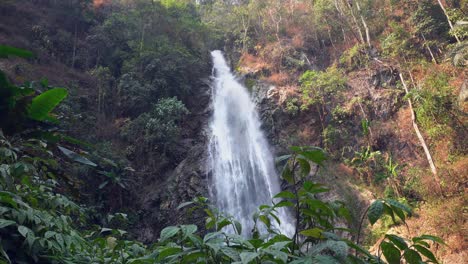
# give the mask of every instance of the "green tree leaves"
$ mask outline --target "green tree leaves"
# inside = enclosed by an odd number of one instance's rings
[[[407,206],[395,200],[391,199],[378,199],[371,204],[368,210],[367,215],[369,221],[372,225],[380,219],[385,214],[391,217],[395,223],[395,215],[399,217],[404,223],[406,219],[406,215],[411,215],[411,209]]]
[[[383,241],[380,245],[382,252],[385,257],[385,258],[389,264],[400,264],[400,250],[397,248],[391,243]]]
[[[314,104],[319,103],[325,105],[330,96],[334,95],[334,96],[346,87],[346,80],[342,72],[338,68],[334,67],[329,67],[326,71],[322,72],[316,71],[307,71],[302,75],[300,79],[302,94],[303,104],[300,108],[306,109],[310,106]]]
[[[372,225],[383,215],[384,211],[384,206],[382,201],[378,200],[371,204],[371,205],[367,213],[369,221],[371,224]]]

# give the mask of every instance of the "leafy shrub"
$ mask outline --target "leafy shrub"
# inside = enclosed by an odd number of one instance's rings
[[[145,248],[141,243],[116,239],[125,235],[125,231],[106,228],[94,227],[90,230],[82,230],[88,217],[86,208],[81,207],[64,195],[57,192],[57,188],[63,188],[59,182],[60,176],[55,173],[59,168],[55,157],[46,142],[38,140],[17,141],[12,145],[0,132],[0,234],[2,238],[0,242],[0,263],[122,263],[143,253]]]
[[[119,105],[121,110],[124,115],[134,117],[132,116],[137,116],[149,110],[154,97],[152,97],[152,93],[155,88],[144,83],[133,73],[128,73],[123,75],[119,80],[118,85],[118,89],[120,92],[120,101]]]
[[[122,128],[121,134],[127,141],[134,142],[141,140],[148,146],[165,149],[165,147],[173,142],[178,137],[180,132],[179,123],[184,116],[188,114],[188,110],[182,102],[173,97],[174,98],[165,98],[158,101],[153,107],[151,112],[142,114],[134,120]]]
[[[450,78],[444,73],[436,73],[428,76],[423,85],[423,89],[412,89],[411,94],[415,103],[415,109],[417,121],[432,138],[436,138],[445,133],[448,126],[452,120],[452,116],[451,112],[453,108],[456,99],[452,93],[454,89],[449,83]]]
[[[325,71],[307,71],[302,75],[300,79],[303,103],[301,107],[303,109],[308,109],[311,105],[319,103],[325,105],[329,100],[333,96],[337,96],[341,90],[343,90],[346,86],[346,80],[342,72],[336,67],[332,66]]]
[[[300,108],[300,106],[299,99],[295,97],[291,98],[288,98],[286,101],[286,112],[292,116],[294,116],[298,115]]]
[[[383,55],[390,57],[406,57],[415,55],[413,49],[414,45],[413,45],[410,33],[405,30],[401,25],[391,22],[390,25],[392,32],[387,35],[381,42],[381,46],[383,51]]]
[[[386,263],[359,246],[359,234],[356,243],[339,236],[337,232],[352,231],[334,226],[335,221],[340,218],[349,221],[350,214],[341,201],[323,202],[315,195],[329,191],[323,185],[311,182],[306,179],[311,169],[311,162],[321,165],[327,156],[320,149],[309,147],[291,147],[292,154],[278,158],[278,162],[284,163],[282,178],[290,185],[287,190],[277,194],[272,205],[262,205],[253,217],[255,224],[249,239],[241,236],[242,226],[230,216],[223,215],[204,198],[196,198],[192,201],[182,204],[179,208],[191,207],[189,211],[202,210],[207,214],[206,225],[207,234],[201,235],[196,225],[169,226],[163,229],[158,242],[148,247],[138,242],[125,240],[126,230],[96,227],[84,229],[89,211],[56,192],[59,183],[53,179],[54,158],[46,160],[51,154],[45,142],[37,141],[33,144],[12,145],[7,139],[0,135],[0,173],[0,233],[2,237],[0,245],[0,260],[5,262],[89,263],[229,263],[235,261],[245,262],[306,263],[310,261],[320,263],[357,263]],[[404,258],[410,263],[419,263],[423,257],[436,262],[428,242],[444,243],[438,237],[426,235],[407,240],[394,235],[385,235],[385,239],[379,245],[388,263],[398,263],[393,260]],[[406,205],[390,199],[378,199],[369,207],[365,216],[374,225],[384,214],[396,222],[397,218],[404,222],[412,212]],[[292,238],[284,235],[276,228],[280,223],[276,214],[285,207],[291,208],[298,217],[295,234]],[[110,227],[126,221],[126,214],[108,215],[104,223]],[[32,157],[27,153],[31,151],[37,156]],[[350,252],[352,248],[357,252],[356,256]]]
[[[357,44],[351,48],[347,50],[341,55],[340,60],[340,66],[341,66],[350,71],[358,69],[361,67],[365,66],[368,62],[369,60],[369,56],[367,52],[367,46],[364,44]]]
[[[0,128],[9,133],[17,132],[24,126],[27,120],[58,122],[51,114],[51,113],[61,101],[65,99],[68,94],[67,90],[63,88],[57,88],[49,87],[47,80],[40,82],[41,89],[48,89],[43,92],[36,88],[32,82],[26,83],[22,86],[17,86],[9,82],[4,72],[0,70]],[[28,51],[7,46],[0,46],[0,57],[17,56],[27,58],[32,57],[32,53]],[[31,95],[39,94],[38,95],[31,99]]]
[[[413,23],[416,25],[416,33],[424,35],[426,39],[432,40],[436,39],[445,38],[449,30],[449,26],[446,18],[441,7],[437,3],[430,0],[423,0],[418,2],[418,8],[411,18]]]

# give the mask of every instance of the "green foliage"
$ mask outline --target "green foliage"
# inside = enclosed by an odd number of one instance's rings
[[[451,62],[453,66],[460,67],[466,67],[468,64],[468,41],[464,41],[463,43],[457,44],[451,48],[447,54],[447,59]]]
[[[295,116],[299,114],[300,107],[300,103],[298,98],[294,97],[290,98],[289,97],[286,101],[286,106],[285,108],[287,113],[291,115],[291,116]]]
[[[9,82],[4,72],[0,70],[0,127],[7,132],[11,133],[21,129],[27,119],[32,120],[57,122],[50,114],[56,107],[68,94],[67,90],[63,88],[49,88],[47,80],[40,82],[41,88],[49,89],[42,93],[31,99],[31,95],[37,92],[34,83],[27,83],[22,86],[17,86]],[[15,56],[26,57],[32,56],[30,52],[12,47],[4,46],[0,46],[1,57]]]
[[[308,181],[312,163],[321,164],[326,160],[326,156],[321,149],[312,147],[291,147],[292,154],[281,157],[279,161],[285,163],[283,177],[290,185],[287,190],[275,195],[275,202],[270,205],[262,205],[253,217],[255,224],[250,237],[241,237],[242,227],[237,221],[214,208],[207,199],[201,197],[180,205],[178,209],[203,210],[206,214],[206,233],[202,234],[195,225],[170,226],[163,229],[158,242],[148,247],[137,242],[125,240],[126,232],[120,229],[103,228],[96,226],[89,229],[86,219],[90,216],[85,208],[79,206],[63,195],[57,193],[60,183],[54,179],[57,165],[47,143],[39,140],[20,142],[15,146],[1,135],[0,140],[0,208],[1,260],[8,262],[92,263],[230,263],[235,260],[244,263],[260,262],[265,263],[343,263],[358,259],[360,263],[372,263],[379,259],[347,239],[341,238],[336,231],[352,232],[347,229],[334,227],[336,219],[350,220],[350,213],[341,201],[323,202],[316,196],[329,190],[322,185]],[[390,260],[397,255],[396,248],[409,262],[423,257],[436,261],[427,241],[443,243],[439,238],[426,235],[413,238],[410,245],[403,238],[386,234],[385,241],[381,243],[382,252]],[[372,224],[385,214],[404,220],[411,210],[397,201],[386,199],[376,201],[367,212]],[[297,212],[298,220],[296,236],[290,238],[280,233],[276,227],[280,223],[276,213],[284,207],[288,207]],[[107,217],[106,224],[110,226],[115,222],[126,222],[126,214],[114,214]],[[350,254],[350,247],[360,252],[359,259]],[[34,157],[29,156],[29,152],[35,153]],[[165,109],[163,103],[158,109]]]
[[[381,42],[382,52],[383,50],[383,55],[390,57],[407,57],[414,56],[415,52],[413,51],[414,47],[411,37],[410,33],[405,30],[402,26],[396,23],[392,22],[391,21],[390,25],[392,32],[386,36]]]
[[[341,66],[350,71],[358,69],[361,67],[365,66],[369,61],[369,56],[367,50],[367,46],[363,44],[356,44],[356,45],[349,49],[344,52],[341,56],[339,61]]]
[[[35,263],[39,262],[56,263],[124,263],[144,252],[145,247],[139,243],[116,239],[125,235],[126,231],[95,227],[84,232],[81,228],[87,219],[86,210],[55,190],[61,186],[57,179],[60,175],[55,174],[58,168],[54,155],[49,149],[49,145],[45,141],[35,140],[19,141],[14,145],[0,134],[0,176],[0,232],[2,239],[0,243],[0,261],[7,263]],[[34,153],[33,157],[30,153]]]
[[[33,53],[29,51],[26,50],[13,47],[10,46],[0,45],[0,58],[7,58],[11,56],[13,56],[25,58],[29,58],[33,57]]]
[[[345,122],[351,118],[352,114],[350,111],[339,105],[333,109],[331,115],[332,113],[333,122],[338,123],[336,124],[341,124]]]
[[[91,29],[91,33],[88,37],[90,57],[95,60],[95,64],[109,69],[115,79],[124,78],[121,82],[128,82],[128,74],[137,83],[133,85],[127,84],[139,90],[146,90],[139,96],[140,100],[145,102],[146,112],[151,104],[150,99],[176,96],[180,97],[189,95],[191,86],[198,82],[198,78],[208,69],[208,64],[204,58],[209,48],[207,44],[210,33],[209,29],[201,22],[194,6],[190,2],[170,1],[161,2],[139,1],[127,8],[115,10],[100,24]],[[132,93],[125,90],[121,102],[125,104],[127,99],[131,99],[138,96],[137,92]],[[124,112],[132,111],[132,108],[127,108],[123,105]],[[141,110],[135,114],[142,114]]]
[[[422,262],[423,258],[426,258],[428,262],[439,263],[432,252],[429,250],[430,245],[426,241],[433,242],[443,244],[444,242],[439,238],[431,236],[425,235],[420,236],[412,238],[410,241],[406,241],[400,237],[393,235],[386,235],[385,240],[380,243],[380,249],[385,257],[389,264],[396,264],[400,263],[401,259],[404,258],[408,264],[417,264]]]
[[[341,71],[337,67],[331,66],[325,71],[307,71],[302,75],[300,79],[303,103],[301,107],[303,109],[308,109],[312,105],[319,103],[324,105],[329,101],[332,96],[338,96],[339,92],[346,87],[346,80]]]
[[[377,150],[373,150],[371,146],[369,145],[365,147],[361,147],[360,151],[355,151],[353,156],[350,160],[346,159],[345,161],[347,164],[355,169],[363,181],[369,184],[373,182],[378,182],[382,180],[381,171],[383,166],[383,162],[382,153]]]
[[[278,163],[284,163],[282,178],[290,184],[287,191],[282,191],[274,197],[278,200],[271,205],[262,205],[254,216],[255,225],[251,236],[247,238],[240,236],[241,231],[239,225],[234,219],[227,217],[211,206],[206,198],[196,198],[192,201],[181,204],[179,208],[189,208],[189,211],[204,210],[207,216],[206,225],[208,232],[203,236],[198,235],[196,226],[188,225],[166,227],[161,232],[160,239],[153,249],[152,255],[156,256],[155,263],[230,263],[234,261],[241,263],[394,263],[404,257],[410,264],[424,256],[433,261],[437,262],[429,248],[430,246],[426,241],[432,240],[438,243],[444,243],[439,238],[424,235],[408,241],[395,235],[386,235],[379,247],[386,258],[386,262],[349,240],[340,237],[335,231],[352,232],[347,229],[334,227],[334,221],[341,218],[349,221],[349,213],[344,204],[338,201],[324,202],[316,198],[317,194],[329,191],[322,185],[306,180],[311,170],[310,162],[320,164],[327,158],[321,150],[313,147],[291,147],[292,153],[278,158]],[[396,221],[397,216],[403,223],[412,210],[403,204],[391,199],[379,199],[369,207],[367,216],[372,224],[386,214]],[[290,207],[299,218],[295,235],[291,238],[282,235],[274,226],[279,223],[276,211],[283,207]],[[349,254],[352,247],[358,254]]]
[[[28,117],[38,121],[48,120],[50,121],[55,119],[50,116],[50,112],[64,99],[65,99],[68,94],[67,90],[63,88],[53,88],[33,98],[28,110]]]
[[[323,130],[322,134],[324,147],[327,151],[330,151],[333,146],[335,146],[335,143],[341,138],[342,134],[340,129],[330,124]]]
[[[428,76],[423,85],[423,89],[413,89],[410,95],[413,99],[415,105],[415,109],[417,121],[422,127],[426,133],[428,133],[430,137],[437,138],[445,133],[452,120],[452,116],[451,112],[455,104],[456,100],[452,92],[454,89],[449,83],[450,79],[449,76],[444,73],[435,73]]]
[[[446,37],[449,30],[449,26],[446,18],[441,8],[435,1],[427,0],[418,1],[418,8],[412,16],[412,21],[415,25],[417,35],[418,34],[422,34],[427,39],[431,40],[436,39],[440,39]]]
[[[188,110],[182,102],[173,97],[174,98],[165,98],[158,101],[153,107],[152,111],[149,113],[144,113],[128,124],[122,129],[121,134],[125,139],[131,142],[134,142],[138,139],[143,138],[143,141],[146,145],[158,148],[164,148],[175,140],[179,136],[180,132],[179,123],[184,116],[188,114]]]

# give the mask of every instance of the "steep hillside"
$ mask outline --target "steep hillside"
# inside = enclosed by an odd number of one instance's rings
[[[95,3],[83,1],[9,1],[0,3],[0,43],[34,51],[35,57],[27,60],[12,58],[0,61],[0,68],[7,73],[12,82],[19,84],[32,80],[37,81],[47,79],[49,85],[67,87],[70,95],[61,108],[61,130],[93,146],[73,145],[74,150],[89,154],[92,160],[101,162],[99,170],[91,170],[86,166],[71,164],[64,171],[77,179],[76,188],[81,190],[80,200],[99,208],[100,214],[124,212],[130,215],[135,225],[135,235],[148,242],[155,240],[161,228],[175,221],[184,221],[170,212],[179,204],[195,196],[187,188],[178,186],[180,180],[190,177],[191,169],[181,172],[179,164],[190,158],[194,150],[202,148],[205,144],[204,128],[208,119],[209,88],[207,82],[211,72],[209,50],[215,39],[209,37],[210,32],[199,20],[192,5],[175,3]],[[117,175],[110,179],[98,171],[104,169]],[[205,184],[201,184],[196,194],[204,193]]]
[[[323,147],[331,156],[329,163],[311,178],[331,186],[343,200],[371,200],[384,197],[394,197],[417,208],[416,215],[407,224],[412,235],[430,232],[441,235],[450,245],[437,253],[448,263],[462,263],[466,256],[466,216],[463,210],[466,199],[467,137],[466,86],[466,27],[460,24],[448,36],[449,25],[442,9],[436,1],[410,1],[400,4],[383,1],[368,2],[360,1],[333,1],[311,4],[302,1],[279,4],[276,0],[264,5],[247,4],[238,6],[226,5],[222,8],[236,10],[234,17],[247,19],[246,24],[237,24],[241,31],[237,36],[240,47],[233,43],[239,62],[236,67],[259,101],[263,123],[279,153],[286,153],[290,145],[311,145]],[[374,239],[387,232],[399,232],[409,236],[405,228],[392,226],[389,222],[369,230],[371,237],[367,243],[375,243]],[[453,24],[466,16],[466,2],[444,3],[454,9],[449,10]],[[412,123],[412,110],[418,127],[434,163],[436,174],[432,169]],[[355,221],[359,221],[366,207],[358,202],[354,211]],[[324,18],[328,26],[322,24],[323,20],[306,20],[310,17],[332,16],[339,19],[335,21]],[[402,80],[408,88],[409,94],[403,89]],[[408,106],[408,98],[412,104],[412,109]],[[257,22],[264,21],[267,25]]]
[[[0,7],[0,263],[389,263],[464,263],[468,256],[466,212],[468,111],[467,65],[468,61],[468,2],[464,0],[313,0],[266,0],[262,1],[196,0],[28,0],[24,1],[4,0]],[[262,127],[276,156],[283,189],[270,204],[262,204],[252,216],[253,230],[244,230],[237,220],[214,207],[208,189],[213,172],[208,166],[209,121],[213,111],[211,103],[212,66],[210,52],[214,49],[222,49],[238,79],[245,84],[258,107]],[[288,218],[297,230],[288,238],[279,229],[278,211],[283,209],[295,217]]]

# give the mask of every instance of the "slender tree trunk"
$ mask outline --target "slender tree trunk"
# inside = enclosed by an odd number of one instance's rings
[[[362,31],[360,27],[351,5],[350,2],[345,0],[349,9],[354,22],[356,28],[358,32],[361,43],[365,43],[365,42]]]
[[[438,0],[438,2],[446,17],[451,30],[453,30],[453,28],[454,28],[449,16],[441,0]],[[461,42],[459,37],[455,34],[454,35],[454,36],[456,39],[459,44]]]
[[[412,124],[418,138],[423,148],[431,170],[438,187],[441,192],[441,188],[440,183],[441,181],[437,173],[437,171],[431,155],[426,143],[422,135],[416,122],[416,118],[414,112],[411,99],[408,96],[408,102],[411,113]],[[402,74],[400,72],[399,76],[405,90],[407,96],[409,93],[407,86],[405,82]]]
[[[72,63],[71,67],[74,68],[76,57],[77,40],[77,22],[75,21],[74,35],[73,48],[72,59]]]
[[[335,45],[335,43],[333,43],[333,39],[331,35],[330,26],[329,26],[327,30],[328,34],[328,38],[329,38],[333,48],[335,51],[335,52],[337,51]]]
[[[435,58],[435,57],[430,47],[427,43],[427,41],[424,35],[425,34],[421,34],[422,37],[424,41],[424,43],[430,54],[433,62],[436,64],[438,64],[436,59]]]
[[[355,2],[363,25],[365,30],[366,38],[367,43],[369,48],[371,48],[372,47],[370,39],[370,34],[369,29],[363,15],[362,14],[361,9],[359,3],[360,2],[356,0]]]
[[[246,46],[248,34],[248,29],[250,25],[250,20],[251,19],[247,18],[247,24],[243,15],[241,16],[242,20],[242,24],[244,32],[243,31],[242,47],[242,51],[245,52],[247,51]]]

